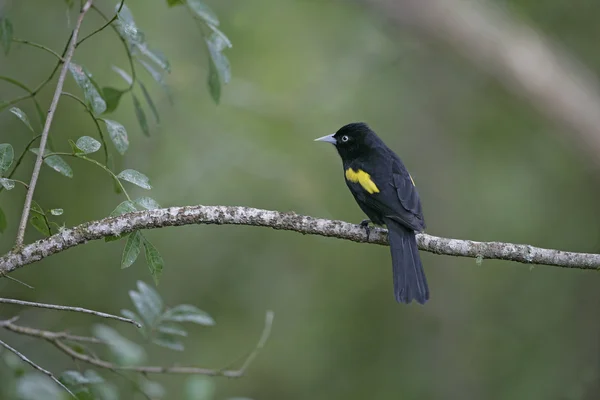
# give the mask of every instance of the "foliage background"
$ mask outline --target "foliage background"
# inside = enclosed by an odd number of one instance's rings
[[[117,168],[136,168],[152,178],[152,195],[162,206],[196,204],[245,205],[357,222],[364,218],[345,187],[335,149],[311,141],[352,121],[367,121],[404,160],[419,186],[430,234],[460,238],[517,242],[575,251],[598,252],[598,176],[558,130],[539,116],[534,109],[447,49],[388,26],[369,10],[351,2],[234,0],[211,3],[234,46],[228,53],[234,78],[224,89],[221,104],[215,107],[206,89],[206,53],[194,23],[183,9],[170,9],[161,1],[126,1],[149,40],[168,55],[173,71],[168,79],[175,103],[172,107],[161,89],[151,86],[162,117],[149,139],[142,135],[129,100],[113,116],[127,127],[132,145],[125,157],[116,157]],[[159,290],[168,303],[193,303],[215,317],[216,327],[196,329],[183,354],[149,346],[154,364],[182,363],[220,368],[253,346],[261,330],[265,309],[276,311],[271,341],[242,380],[217,379],[218,398],[243,395],[257,399],[403,398],[592,399],[600,387],[599,295],[597,273],[488,261],[478,267],[474,260],[422,254],[433,297],[426,307],[403,307],[393,302],[389,254],[385,248],[249,227],[192,226],[147,232],[147,236],[160,249],[166,264]],[[130,305],[127,293],[138,279],[152,282],[143,261],[124,271],[119,268],[123,242],[93,242],[54,256],[13,275],[36,287],[35,292],[2,280],[1,296],[87,307],[114,313]],[[599,3],[586,0],[546,1],[496,1],[567,48],[593,70],[600,73],[597,45]],[[47,208],[64,207],[67,226],[104,217],[121,201],[103,171],[72,159],[75,175],[72,181],[44,167],[36,195]],[[43,43],[60,52],[69,33],[63,2],[17,1],[7,5],[18,37]],[[102,85],[124,86],[109,65],[127,66],[124,50],[113,32],[106,30],[77,50],[74,61],[87,67]],[[39,50],[15,45],[8,58],[0,54],[0,74],[16,77],[33,85],[45,78],[55,60]],[[96,134],[92,122],[77,103],[63,97],[50,135],[59,150],[68,150],[67,139]],[[89,332],[93,318],[23,309],[21,323],[58,330],[68,327],[79,333]],[[12,344],[58,372],[71,362],[40,341],[4,334]],[[7,213],[10,227],[0,239],[0,250],[7,251],[13,243],[24,194],[19,188],[0,195],[0,204]],[[21,149],[29,138],[22,124],[6,111],[0,115],[0,139]],[[158,376],[177,399],[183,378]],[[84,34],[103,23],[91,12],[84,23]],[[22,93],[3,83],[0,97],[7,100]],[[18,175],[26,180],[35,160],[31,154]],[[10,317],[17,312],[13,306],[0,306],[0,317]],[[134,338],[134,328],[119,326],[120,332]],[[47,88],[41,100],[48,105],[52,91]],[[96,2],[109,14],[113,3]],[[66,90],[79,91],[69,77]],[[20,106],[34,116],[31,103]],[[28,240],[39,238],[37,232],[30,230]],[[142,188],[132,188],[134,195],[144,195]]]

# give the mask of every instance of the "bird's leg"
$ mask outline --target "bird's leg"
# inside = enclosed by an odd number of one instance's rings
[[[367,236],[366,241],[370,241],[369,240],[371,229],[369,225],[372,221],[368,219],[365,219],[364,221],[363,219],[359,225],[365,230]]]

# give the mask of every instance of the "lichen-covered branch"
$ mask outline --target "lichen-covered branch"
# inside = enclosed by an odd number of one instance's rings
[[[236,206],[210,206],[196,205],[134,212],[87,223],[68,229],[64,229],[57,234],[14,250],[0,257],[0,275],[5,275],[21,267],[92,240],[97,240],[109,236],[118,236],[141,229],[149,229],[196,224],[225,224],[269,227],[274,229],[293,231],[305,234],[326,236],[358,242],[365,242],[387,246],[387,230],[373,227],[368,240],[365,230],[358,225],[336,220],[321,219],[308,216],[298,215],[292,212],[282,212]],[[577,253],[551,249],[538,248],[530,245],[495,242],[481,242],[437,237],[426,234],[418,234],[419,249],[437,254],[475,258],[508,260],[529,264],[539,264],[570,268],[591,269],[600,269],[600,254]]]

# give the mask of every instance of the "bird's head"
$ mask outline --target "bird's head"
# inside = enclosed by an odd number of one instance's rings
[[[348,124],[340,128],[336,133],[315,139],[315,141],[321,141],[333,144],[336,148],[340,156],[344,160],[351,160],[368,153],[375,148],[379,140],[375,133],[369,127],[366,123],[359,122]]]

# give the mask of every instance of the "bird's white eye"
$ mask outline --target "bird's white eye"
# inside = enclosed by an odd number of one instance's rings
[[[343,142],[347,142],[349,139],[349,137],[345,135],[344,136],[343,135],[341,139],[342,141]]]

